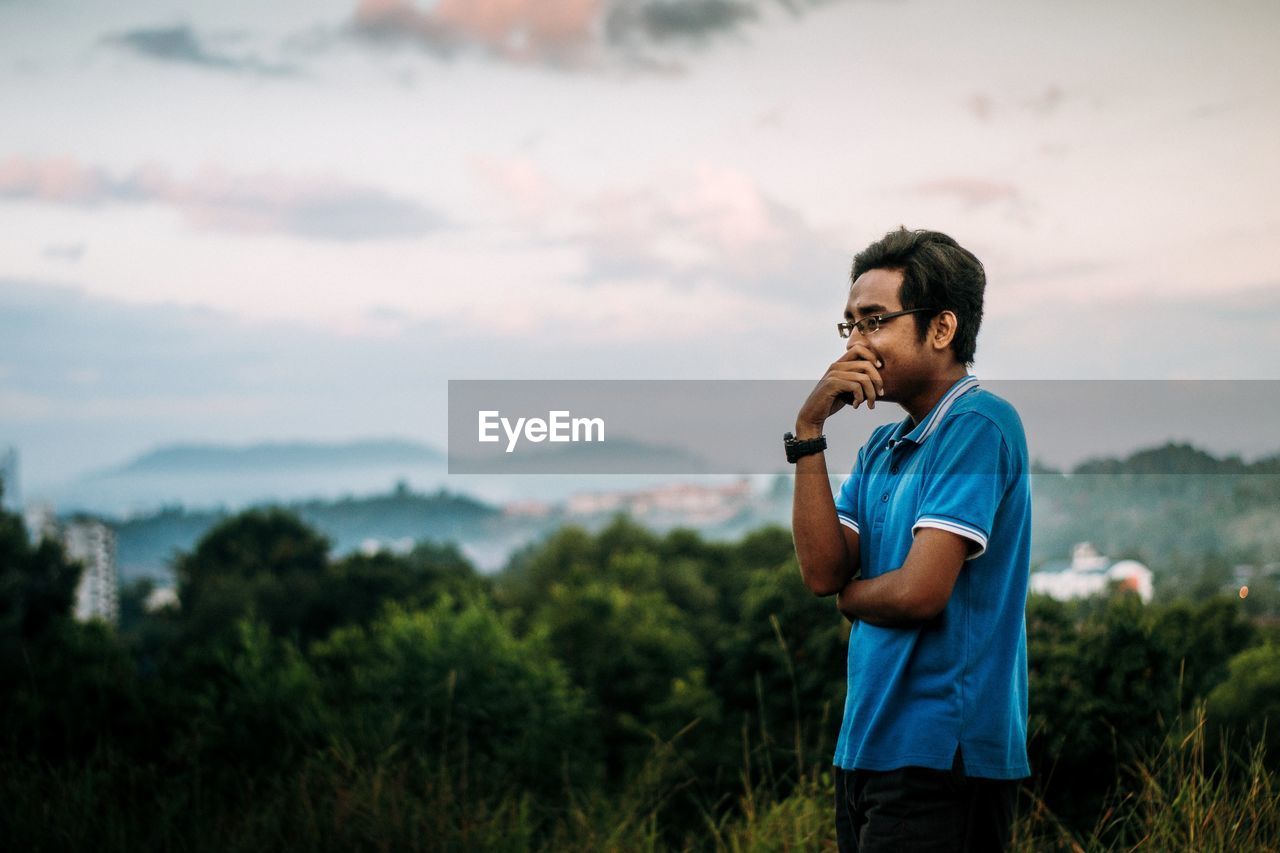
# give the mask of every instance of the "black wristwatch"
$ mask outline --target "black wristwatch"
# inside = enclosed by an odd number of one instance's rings
[[[827,447],[827,441],[825,435],[810,439],[798,440],[790,431],[784,435],[784,445],[787,461],[795,464],[801,457],[824,451]]]

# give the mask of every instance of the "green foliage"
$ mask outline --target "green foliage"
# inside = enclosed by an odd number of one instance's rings
[[[315,598],[327,563],[328,542],[292,515],[280,509],[247,510],[218,524],[200,542],[192,553],[180,556],[174,565],[186,625],[197,637],[228,633],[241,618],[252,617],[262,620],[278,635],[314,635],[308,605]]]
[[[429,605],[444,595],[466,598],[485,595],[488,587],[454,545],[419,544],[407,556],[389,553],[355,554],[331,563],[328,541],[287,511],[276,509],[246,511],[215,526],[197,545],[193,552],[179,557],[176,564],[185,630],[196,639],[224,635],[241,618],[260,620],[275,636],[290,637],[302,645],[323,637],[339,626],[370,623],[390,600],[409,608]]]
[[[1125,783],[1110,794],[1089,828],[1074,828],[1062,822],[1044,800],[1033,795],[1015,824],[1011,847],[1012,851],[1070,851],[1074,853],[1119,850],[1154,850],[1273,851],[1280,842],[1280,780],[1267,764],[1262,743],[1252,739],[1241,752],[1232,752],[1224,741],[1210,736],[1203,703],[1197,703],[1189,718],[1179,717],[1166,729],[1153,734],[1155,746],[1115,770]]]
[[[110,628],[97,620],[84,625],[65,618],[56,620],[37,637],[19,642],[15,659],[7,659],[0,693],[3,697],[0,743],[9,754],[41,756],[52,761],[77,760],[116,740],[130,741],[145,732],[144,708],[140,700],[133,661]]]
[[[1240,602],[1222,597],[1212,597],[1195,604],[1185,601],[1177,602],[1155,612],[1152,622],[1152,643],[1166,653],[1180,681],[1181,709],[1189,709],[1195,700],[1207,697],[1212,689],[1227,677],[1227,662],[1236,654],[1254,644],[1257,638],[1256,628],[1243,617]]]
[[[258,509],[226,519],[177,562],[182,607],[149,614],[143,606],[150,583],[125,589],[120,630],[67,618],[76,571],[55,547],[31,548],[14,516],[0,513],[0,731],[0,817],[19,849],[44,846],[113,849],[505,850],[814,849],[832,844],[829,767],[842,704],[848,629],[829,599],[814,598],[801,584],[788,531],[766,527],[735,543],[709,542],[688,529],[660,535],[621,518],[596,534],[568,527],[517,555],[497,578],[481,578],[454,546],[423,544],[410,553],[330,557],[326,540],[288,512]],[[1104,849],[1145,844],[1160,849],[1262,849],[1277,840],[1277,784],[1263,761],[1274,761],[1280,706],[1280,641],[1258,645],[1276,629],[1252,623],[1239,599],[1211,598],[1150,606],[1121,594],[1069,604],[1034,597],[1028,607],[1034,783],[1016,849]],[[1182,722],[1208,696],[1209,724]],[[1242,752],[1206,749],[1221,735]]]
[[[583,737],[589,723],[582,696],[540,638],[514,638],[489,605],[474,603],[457,610],[446,597],[429,610],[409,612],[394,607],[370,627],[342,627],[312,649],[312,657],[323,676],[325,702],[336,717],[329,733],[335,750],[356,756],[430,756],[431,763],[482,786],[495,783],[551,795],[568,785],[591,784],[591,743]]]
[[[1079,826],[1098,810],[1106,792],[1117,785],[1116,769],[1153,750],[1169,724],[1197,698],[1202,698],[1226,675],[1223,662],[1253,641],[1253,629],[1242,619],[1236,602],[1215,598],[1193,606],[1182,602],[1162,609],[1145,608],[1134,594],[1120,592],[1111,597],[1069,604],[1034,595],[1028,605],[1030,721],[1029,754],[1047,802],[1070,823]]]
[[[263,624],[245,620],[235,624],[235,640],[216,649],[214,663],[201,669],[202,678],[187,714],[185,735],[179,742],[179,751],[197,766],[220,767],[233,774],[293,767],[303,755],[323,744],[329,723],[321,701],[319,678],[291,641],[274,638]]]
[[[70,614],[82,566],[68,560],[57,541],[46,539],[32,547],[20,516],[0,511],[0,742],[11,754],[42,755],[58,760],[84,756],[115,735],[126,735],[137,716],[133,663],[111,630],[99,622],[83,625],[73,621]]]
[[[1244,733],[1261,738],[1272,766],[1280,763],[1280,645],[1269,642],[1264,645],[1245,650],[1229,661],[1229,677],[1212,690],[1208,698],[1209,717],[1217,729]]]
[[[81,572],[79,564],[68,561],[59,543],[45,538],[33,547],[29,541],[22,518],[15,514],[0,511],[0,638],[7,646],[3,649],[6,660],[15,652],[10,643],[39,636],[52,625],[68,616]]]

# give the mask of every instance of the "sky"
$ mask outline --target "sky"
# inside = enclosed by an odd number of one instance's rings
[[[989,282],[975,373],[997,379],[1280,379],[1280,62],[1273,56],[1280,6],[1269,0],[1078,2],[1055,0],[356,0],[72,3],[61,0],[0,0],[0,444],[19,448],[26,493],[165,444],[404,437],[444,446],[448,379],[814,379],[843,350],[833,328],[843,309],[852,254],[898,225],[947,231],[984,261]]]

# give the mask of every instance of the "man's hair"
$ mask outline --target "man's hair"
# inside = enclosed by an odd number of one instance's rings
[[[946,234],[925,230],[909,231],[901,226],[857,254],[852,263],[851,282],[870,269],[901,271],[903,278],[900,296],[903,310],[922,308],[932,309],[934,313],[913,314],[920,340],[924,339],[933,316],[946,309],[954,312],[958,321],[951,347],[958,361],[967,366],[973,363],[978,332],[982,319],[985,272],[980,260]]]

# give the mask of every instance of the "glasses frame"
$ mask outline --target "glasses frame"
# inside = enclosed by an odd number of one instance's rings
[[[869,316],[853,322],[845,321],[837,324],[838,333],[843,340],[849,338],[855,328],[860,334],[867,335],[876,332],[885,321],[906,315],[927,312],[937,313],[937,309],[927,308],[919,308],[883,313]]]

